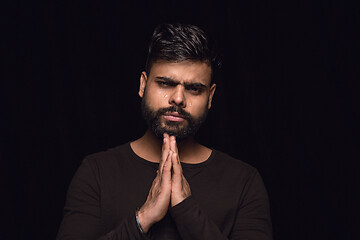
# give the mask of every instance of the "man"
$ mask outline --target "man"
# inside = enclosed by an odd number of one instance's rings
[[[271,239],[271,225],[267,194],[261,179],[256,169],[219,151],[208,148],[194,141],[194,135],[205,119],[212,102],[216,86],[212,79],[217,65],[217,61],[204,32],[196,26],[176,24],[163,24],[156,28],[151,41],[146,66],[146,71],[141,73],[139,95],[142,99],[142,113],[149,127],[144,136],[137,140],[101,153],[90,155],[85,159],[75,175],[68,192],[64,216],[57,239],[257,239]]]

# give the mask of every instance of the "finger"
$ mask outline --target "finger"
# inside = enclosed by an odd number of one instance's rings
[[[163,135],[163,138],[169,138],[170,137],[168,133],[165,132]]]
[[[170,136],[166,133],[163,134],[163,139],[165,140],[166,138],[168,144],[169,142]],[[163,146],[167,147],[168,150],[169,148],[169,146],[168,145],[165,145]]]
[[[177,153],[173,153],[171,157],[172,167],[173,172],[173,176],[172,177],[174,182],[181,182],[182,180],[182,168],[179,160],[178,155]]]
[[[170,139],[170,150],[171,150],[176,153],[178,154],[178,150],[176,140],[177,139],[173,136],[171,136]]]
[[[170,150],[170,145],[169,147],[170,142],[169,137],[164,134],[162,148],[162,153],[164,153],[165,151],[166,154],[162,154],[165,156],[161,159],[164,160],[167,158],[167,152]]]
[[[159,173],[160,177],[163,175],[164,169],[167,163],[168,166],[169,163],[167,162],[171,162],[171,155],[172,151],[169,150],[167,153],[165,160],[163,161],[160,170],[159,168]]]
[[[170,182],[171,182],[171,169],[173,164],[172,163],[172,159],[171,161],[173,153],[172,151],[169,151],[168,157],[165,162],[162,173],[161,177],[161,181]]]
[[[169,137],[164,135],[162,148],[162,152],[160,161],[159,165],[160,175],[162,172],[163,166],[165,162],[168,157],[169,152],[170,148]]]

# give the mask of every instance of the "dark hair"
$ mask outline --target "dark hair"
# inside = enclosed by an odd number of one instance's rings
[[[220,68],[221,62],[214,48],[214,45],[204,31],[197,26],[185,24],[160,24],[155,29],[150,42],[149,46],[147,59],[145,68],[147,73],[149,75],[152,64],[160,60],[172,62],[180,62],[188,60],[204,62],[211,66],[212,72],[212,82],[214,77],[214,73]]]

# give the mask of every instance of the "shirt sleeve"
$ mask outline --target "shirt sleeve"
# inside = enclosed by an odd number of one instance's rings
[[[230,239],[238,239],[261,240],[272,240],[272,227],[270,213],[269,201],[267,192],[260,175],[256,169],[246,183],[242,195],[237,211],[235,223],[231,233]]]
[[[170,209],[170,213],[172,217],[176,224],[178,230],[183,240],[198,239],[206,239],[210,240],[215,239],[219,240],[228,238],[223,236],[218,227],[200,210],[199,206],[194,199],[190,196],[182,202],[175,206]]]
[[[183,240],[192,239],[198,239],[219,240],[223,239],[242,240],[272,240],[272,235],[271,224],[268,199],[266,190],[264,186],[261,178],[257,171],[248,180],[242,193],[242,197],[236,210],[236,218],[230,236],[224,236],[221,232],[216,224],[200,209],[199,205],[191,196],[189,197],[179,204],[170,209],[170,213],[175,222],[181,236]]]
[[[123,220],[121,224],[111,231],[107,231],[105,225],[102,220],[101,213],[101,202],[99,180],[99,175],[88,159],[85,159],[74,176],[68,190],[66,202],[64,209],[64,215],[56,240],[88,240],[97,239],[106,240],[128,239],[132,240],[139,239],[147,239],[147,237],[140,232],[136,223],[135,212]]]

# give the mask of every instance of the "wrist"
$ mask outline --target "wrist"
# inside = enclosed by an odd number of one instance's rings
[[[139,214],[138,215],[139,211],[139,210],[138,208],[135,212],[136,221],[137,225],[138,228],[141,233],[142,234],[146,234],[146,233],[143,228],[140,221]]]
[[[173,207],[181,203],[190,196],[190,195],[188,196],[182,196],[177,198],[173,198],[171,201],[171,207]]]
[[[146,213],[140,209],[139,208],[136,212],[136,220],[139,228],[142,233],[145,234],[148,232],[153,223],[148,219]]]

